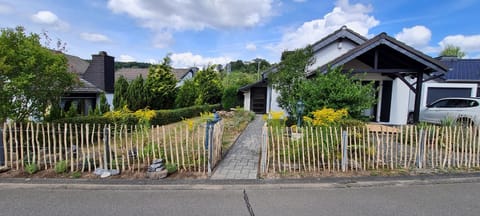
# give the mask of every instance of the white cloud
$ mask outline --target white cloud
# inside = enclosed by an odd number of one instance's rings
[[[290,50],[300,48],[313,43],[321,39],[325,36],[340,28],[344,25],[362,35],[367,36],[369,29],[378,25],[379,21],[369,14],[373,11],[372,5],[356,4],[350,4],[348,0],[338,0],[333,10],[325,15],[322,19],[318,19],[306,22],[295,30],[284,33],[281,40],[278,44],[273,44],[268,47],[273,50],[273,51],[279,53],[285,50]]]
[[[470,36],[462,35],[452,35],[444,38],[443,40],[438,43],[439,45],[442,49],[449,45],[459,46],[463,51],[469,53],[480,52],[480,35],[468,35]]]
[[[59,19],[57,15],[50,11],[38,11],[38,12],[31,16],[32,21],[39,24],[50,26],[56,29],[61,30],[66,30],[69,28],[69,24],[66,22]]]
[[[0,14],[9,14],[13,12],[13,7],[9,5],[4,3],[0,3]]]
[[[224,56],[220,57],[204,57],[200,55],[195,55],[190,52],[187,52],[183,53],[175,53],[170,55],[170,57],[172,61],[172,66],[176,68],[194,67],[192,66],[194,66],[202,68],[203,67],[215,64],[225,64],[231,61],[232,61],[232,59],[228,57]]]
[[[117,61],[122,62],[133,62],[137,60],[133,57],[129,55],[123,54],[121,54],[118,59],[116,59]]]
[[[246,49],[249,51],[255,51],[257,48],[255,44],[253,43],[249,43],[245,46],[245,50]]]
[[[94,42],[108,42],[112,41],[106,36],[101,34],[95,33],[91,33],[85,32],[80,34],[81,38],[87,41]]]
[[[432,34],[430,30],[427,27],[418,25],[410,28],[403,28],[401,32],[395,35],[396,39],[405,43],[411,46],[419,49],[423,48],[427,46],[431,39]]]
[[[154,37],[154,43],[156,47],[164,47],[169,45],[173,40],[171,34],[176,31],[193,30],[202,30],[206,28],[219,29],[245,27],[252,27],[260,24],[265,19],[272,16],[272,5],[274,0],[228,0],[206,1],[175,0],[163,1],[138,0],[108,0],[108,8],[116,13],[122,14],[126,14],[138,20],[141,26],[152,30],[157,36]]]

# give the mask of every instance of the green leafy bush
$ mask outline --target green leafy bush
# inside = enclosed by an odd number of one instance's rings
[[[80,178],[82,175],[82,173],[77,171],[75,172],[73,172],[71,176],[73,177],[71,178]]]
[[[177,166],[176,164],[168,163],[166,165],[167,172],[170,174],[173,173],[177,171]]]
[[[32,174],[36,173],[39,169],[37,165],[34,163],[30,163],[32,164],[27,164],[25,167],[25,172],[29,173],[27,174]]]
[[[63,161],[60,161],[55,164],[55,169],[54,167],[55,173],[60,174],[66,173],[67,171],[67,161],[65,160],[61,160]]]
[[[183,108],[168,110],[155,110],[155,116],[150,119],[150,125],[163,125],[181,121],[186,118],[191,118],[199,115],[203,112],[211,111],[215,108],[217,110],[221,108],[219,104],[213,105],[201,105]],[[112,117],[108,116],[80,116],[69,118],[58,119],[53,121],[53,123],[57,123],[64,124],[62,123],[83,124],[120,124],[135,125],[139,124],[141,119],[133,113],[126,113],[119,116]]]

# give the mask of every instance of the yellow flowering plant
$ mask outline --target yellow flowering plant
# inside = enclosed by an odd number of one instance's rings
[[[322,109],[311,112],[312,117],[306,116],[303,117],[304,122],[308,125],[315,126],[328,126],[337,124],[339,121],[348,117],[348,112],[345,108],[337,110],[330,108],[322,108]]]
[[[286,114],[282,111],[272,111],[268,114],[267,119],[267,124],[268,126],[277,127],[285,126],[285,125],[287,118]]]

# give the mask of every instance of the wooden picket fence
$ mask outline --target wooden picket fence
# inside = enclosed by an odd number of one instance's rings
[[[90,172],[97,168],[117,169],[123,171],[145,171],[154,159],[162,158],[168,163],[175,165],[179,171],[204,173],[208,172],[209,160],[208,147],[205,146],[206,138],[206,125],[159,126],[146,127],[140,126],[81,124],[40,124],[30,123],[25,124],[11,123],[3,126],[2,142],[4,146],[4,154],[6,166],[18,170],[24,169],[26,165],[34,163],[41,169],[47,170],[54,168],[56,164],[62,161],[67,164],[71,172]],[[223,136],[223,120],[213,126],[212,139],[216,151],[221,152],[221,140]],[[211,161],[219,161],[220,154],[211,154]]]
[[[298,133],[293,128],[275,128],[264,126],[263,131],[261,162],[261,173],[312,172],[338,172],[376,170],[385,169],[389,170],[402,169],[435,169],[458,168],[467,169],[480,167],[480,142],[479,138],[480,128],[476,127],[450,127],[434,126],[422,127],[412,126],[390,127],[381,127],[377,129],[372,129],[368,127],[337,128],[333,127],[309,127],[299,128]]]

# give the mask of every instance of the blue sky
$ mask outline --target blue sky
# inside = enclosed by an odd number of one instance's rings
[[[393,1],[377,0],[225,0],[21,0],[0,0],[0,28],[12,28],[19,25],[26,27],[27,31],[38,33],[46,31],[52,39],[60,39],[67,44],[67,53],[87,59],[99,51],[106,51],[120,61],[157,62],[170,52],[174,67],[203,66],[209,64],[223,64],[235,59],[249,60],[259,57],[278,63],[281,51],[296,49],[315,42],[344,25],[367,37],[384,32],[434,57],[447,44],[459,45],[467,54],[467,58],[480,58],[480,13],[480,0],[397,0]]]

